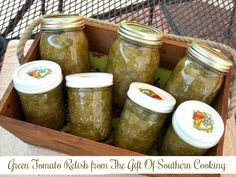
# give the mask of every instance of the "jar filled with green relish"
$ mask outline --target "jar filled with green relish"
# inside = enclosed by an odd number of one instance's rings
[[[169,114],[173,110],[175,103],[175,99],[171,95],[164,91],[158,88],[148,84],[135,82],[130,85],[127,95],[128,95],[126,102],[122,111],[119,123],[115,133],[114,140],[114,144],[119,147],[138,152],[143,153],[149,153],[151,148],[152,148],[161,132]]]
[[[172,125],[168,129],[163,141],[162,145],[161,150],[162,155],[166,155],[175,156],[173,155],[182,156],[189,156],[204,155],[208,149],[214,147],[220,140],[223,134],[224,130],[224,124],[222,119],[220,115],[210,106],[204,103],[199,101],[191,100],[192,101],[187,101],[179,105],[172,117]]]
[[[72,131],[73,134],[86,138],[97,141],[102,140],[106,138],[110,135],[111,131],[112,105],[112,90],[113,78],[112,74],[104,73],[81,73],[79,74],[71,74],[66,76],[66,84],[68,96],[69,117]]]
[[[158,68],[160,60],[159,47],[161,46],[162,42],[163,33],[156,29],[151,27],[132,22],[123,21],[120,24],[118,32],[118,37],[111,47],[109,53],[106,71],[113,74],[114,78],[113,95],[113,104],[118,107],[122,107],[124,104],[127,96],[126,96],[129,86],[133,82],[143,82],[151,84],[155,81],[155,73]]]
[[[35,61],[24,64],[17,69],[13,75],[13,80],[14,86],[18,93],[23,111],[26,121],[39,125],[54,129],[59,129],[63,126],[65,119],[64,111],[63,100],[62,82],[63,78],[61,69],[59,65],[53,62],[44,60],[38,60],[40,61]]]
[[[85,23],[83,16],[71,15],[57,15],[59,16],[45,17],[41,17],[41,30],[42,32],[40,42],[40,55],[41,59],[48,60],[58,63],[61,67],[64,76],[68,74],[85,72],[89,72],[88,48],[88,41],[86,35],[83,30]]]
[[[179,61],[175,68],[166,85],[165,88],[166,91],[174,96],[177,102],[177,105],[187,100],[198,100],[210,104],[214,99],[221,87],[223,82],[224,76],[231,69],[232,63],[228,58],[221,53],[210,47],[204,44],[195,42],[187,49],[187,53],[185,57]]]

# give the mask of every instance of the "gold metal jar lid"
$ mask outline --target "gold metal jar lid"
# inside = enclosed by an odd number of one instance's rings
[[[57,15],[59,16],[41,17],[41,30],[55,31],[58,30],[68,30],[79,29],[84,28],[85,24],[84,17],[79,15]]]
[[[133,41],[137,43],[153,46],[158,46],[162,45],[163,32],[162,32],[159,30],[149,26],[144,25],[134,22],[122,21],[120,24],[118,32],[118,35],[122,38]]]
[[[208,67],[209,67],[223,73],[227,73],[233,64],[231,60],[230,60],[224,55],[220,52],[213,48],[209,47],[209,46],[202,43],[193,42],[189,48],[188,47],[187,53],[194,58],[194,59],[199,61]]]

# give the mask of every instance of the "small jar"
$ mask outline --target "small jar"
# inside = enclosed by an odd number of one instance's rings
[[[86,138],[97,141],[102,140],[108,137],[111,131],[112,105],[112,93],[113,75],[106,73],[83,73],[79,74],[72,74],[66,76],[66,83],[68,95],[69,117],[73,134]]]
[[[168,129],[166,134],[164,138],[161,150],[162,155],[166,155],[175,156],[173,155],[182,156],[193,156],[202,155],[206,153],[208,149],[214,147],[219,141],[223,134],[224,130],[224,124],[220,115],[210,106],[204,103],[199,101],[195,101],[191,100],[192,101],[187,101],[183,103],[178,107],[173,115],[172,120],[172,125]]]
[[[89,72],[88,48],[88,41],[83,29],[85,25],[84,19],[82,16],[70,15],[58,15],[60,16],[46,17],[41,17],[41,29],[42,33],[40,41],[40,55],[41,59],[48,60],[58,63],[61,67],[64,76],[68,74],[85,72]]]
[[[123,21],[120,24],[118,32],[118,37],[111,47],[109,53],[107,65],[105,72],[112,73],[114,78],[113,95],[113,101],[114,105],[118,107],[122,107],[125,102],[126,96],[129,86],[133,82],[143,82],[151,84],[155,81],[156,72],[158,68],[160,60],[159,47],[161,46],[162,42],[163,33],[156,29],[149,26],[142,25],[134,22]]]
[[[23,111],[26,121],[39,125],[54,129],[60,129],[63,125],[65,119],[64,112],[62,86],[62,82],[63,78],[61,69],[59,65],[55,63],[50,61],[41,60],[39,61],[35,61],[24,64],[15,71],[13,75],[13,80],[14,86],[18,93]]]
[[[187,100],[198,100],[210,104],[214,99],[221,87],[223,82],[224,76],[230,69],[233,63],[225,56],[219,52],[214,49],[207,46],[203,44],[194,42],[187,50],[187,53],[185,57],[179,61],[169,79],[165,87],[166,91],[174,96],[178,105]]]
[[[148,153],[160,134],[169,114],[173,110],[175,103],[175,99],[171,95],[164,91],[158,88],[148,84],[135,82],[131,84],[127,93],[128,97],[124,106],[116,132],[115,131],[114,143],[116,146],[130,150],[142,153]]]

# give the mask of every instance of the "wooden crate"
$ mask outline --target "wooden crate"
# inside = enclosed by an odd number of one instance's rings
[[[11,83],[0,103],[0,125],[22,140],[28,143],[45,148],[65,153],[71,155],[114,155],[139,156],[144,154],[138,153],[101,143],[58,131],[36,125],[23,121],[23,116],[18,96],[16,91]],[[85,31],[88,37],[90,50],[100,52],[107,54],[110,47],[116,38],[117,27],[111,26],[86,21]],[[164,42],[160,50],[161,58],[161,66],[169,69],[173,69],[177,62],[186,54],[187,45],[188,44],[164,39]],[[220,92],[214,101],[212,106],[217,110],[224,120],[224,124],[227,118],[227,108],[229,93],[229,88],[231,77],[230,73],[225,76],[223,85]],[[25,58],[25,62],[39,59],[39,37],[35,39],[35,40]],[[222,155],[224,137],[222,138],[217,146],[208,151],[210,155]]]

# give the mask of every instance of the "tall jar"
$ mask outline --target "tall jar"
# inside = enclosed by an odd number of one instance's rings
[[[168,155],[172,156],[175,155],[180,156],[184,156],[191,155],[189,156],[203,155],[209,150],[207,149],[214,147],[220,140],[223,134],[224,130],[224,124],[222,119],[220,115],[210,106],[204,103],[199,101],[191,100],[192,101],[187,101],[179,105],[172,117],[172,124],[168,129],[163,141],[162,145],[161,150],[162,155]]]
[[[114,144],[119,147],[138,152],[143,153],[148,153],[159,137],[165,123],[168,117],[169,113],[171,113],[174,107],[175,103],[175,99],[171,95],[164,91],[158,88],[148,84],[135,82],[130,85],[127,95],[128,97],[124,107],[122,111],[120,119],[114,138]]]
[[[219,52],[214,49],[207,46],[203,44],[194,42],[187,50],[186,56],[181,59],[176,66],[165,87],[165,90],[174,96],[177,102],[177,105],[187,100],[197,100],[202,101],[208,104],[210,104],[214,99],[221,87],[223,82],[224,76],[230,69],[233,63],[225,56]]]
[[[123,21],[120,24],[118,32],[118,37],[111,47],[109,53],[107,66],[106,71],[113,74],[114,78],[113,95],[113,101],[114,105],[118,107],[122,107],[125,102],[126,96],[129,86],[133,82],[143,82],[151,84],[155,81],[155,73],[158,68],[160,60],[159,47],[161,46],[162,42],[163,33],[156,29],[151,27],[132,22]]]
[[[62,82],[63,78],[61,69],[59,65],[53,62],[44,60],[38,60],[40,61],[35,61],[24,64],[15,71],[13,75],[13,80],[14,86],[18,93],[23,111],[26,121],[39,125],[54,129],[60,129],[63,125],[65,119],[63,101]]]
[[[79,74],[72,74],[66,76],[66,84],[68,96],[69,116],[72,132],[74,134],[79,136],[97,141],[102,140],[106,138],[110,135],[111,131],[112,105],[112,86],[113,78],[111,74],[105,73],[81,73]]]
[[[89,72],[88,48],[88,41],[83,29],[85,25],[84,19],[82,16],[70,15],[58,15],[60,16],[46,17],[41,17],[41,29],[42,33],[40,41],[40,53],[41,59],[48,60],[58,63],[61,67],[64,76],[68,74],[85,72]]]

